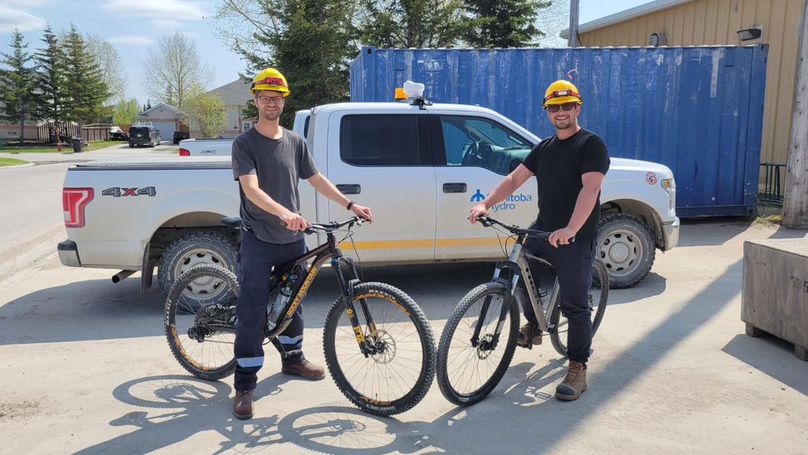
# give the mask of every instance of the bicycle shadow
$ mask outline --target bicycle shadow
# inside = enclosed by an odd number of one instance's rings
[[[135,379],[122,384],[113,390],[113,396],[120,401],[133,406],[151,408],[156,411],[133,411],[111,421],[110,426],[135,426],[136,430],[80,450],[77,454],[146,453],[165,448],[185,440],[199,433],[214,430],[224,437],[216,453],[223,453],[237,448],[248,449],[261,448],[284,441],[277,431],[278,416],[260,417],[245,421],[239,421],[231,416],[231,387],[221,382],[207,382],[189,376],[163,375]],[[281,385],[287,380],[276,374],[260,382],[255,395],[256,400],[269,395],[276,395],[282,391]]]

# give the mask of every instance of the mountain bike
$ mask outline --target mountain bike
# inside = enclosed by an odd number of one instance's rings
[[[447,321],[438,346],[437,365],[437,379],[440,390],[448,400],[458,405],[467,406],[481,401],[495,388],[504,375],[513,357],[519,333],[520,308],[513,294],[519,280],[525,280],[528,296],[542,333],[548,335],[556,351],[564,357],[567,353],[567,321],[561,311],[558,277],[552,281],[552,288],[538,291],[528,260],[539,261],[551,274],[555,274],[549,262],[530,253],[523,244],[530,235],[547,240],[550,232],[507,225],[489,217],[480,217],[479,221],[486,227],[504,228],[515,241],[507,260],[497,263],[492,280],[474,288],[463,297]],[[589,304],[592,316],[593,336],[602,321],[608,297],[608,276],[606,267],[596,258],[593,267],[593,283],[589,293]]]
[[[271,290],[264,334],[285,357],[286,353],[276,337],[286,329],[322,266],[329,261],[342,291],[327,314],[324,327],[323,346],[327,367],[338,388],[353,403],[365,411],[375,415],[388,416],[406,411],[422,400],[431,385],[435,372],[435,343],[430,323],[418,305],[404,292],[388,284],[362,281],[352,260],[344,256],[338,245],[353,234],[352,229],[362,223],[361,219],[354,217],[344,221],[310,225],[306,233],[324,233],[327,241],[298,258],[274,269],[269,277]],[[188,270],[178,279],[169,292],[165,307],[165,330],[169,346],[180,365],[196,377],[207,380],[217,380],[232,374],[235,368],[234,348],[237,298],[239,285],[235,274],[219,265],[200,264]],[[223,223],[230,228],[242,229],[240,218],[224,218]],[[345,239],[337,240],[337,232],[345,232]],[[196,291],[191,299],[186,289],[191,287]],[[313,261],[310,269],[305,267],[309,260]]]

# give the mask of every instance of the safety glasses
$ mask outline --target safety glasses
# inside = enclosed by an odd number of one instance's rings
[[[569,102],[571,103],[566,103],[558,105],[558,104],[544,106],[546,110],[552,113],[555,113],[562,109],[565,111],[573,111],[578,104],[577,102]]]

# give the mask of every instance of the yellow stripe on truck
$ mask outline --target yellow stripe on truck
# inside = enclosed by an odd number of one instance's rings
[[[400,240],[378,241],[359,241],[355,242],[356,248],[364,250],[401,249],[434,248],[432,247],[445,248],[457,248],[480,247],[499,246],[501,242],[498,238],[462,238],[460,239],[439,239],[435,241],[431,239]],[[350,241],[344,241],[340,245],[347,248],[352,246]]]

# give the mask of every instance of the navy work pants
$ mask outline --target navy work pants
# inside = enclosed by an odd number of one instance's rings
[[[591,312],[589,307],[588,296],[592,284],[595,238],[587,239],[577,239],[569,245],[560,245],[556,248],[550,246],[547,240],[529,237],[523,246],[535,255],[546,260],[554,267],[558,277],[560,288],[561,312],[568,320],[567,344],[568,350],[567,355],[570,360],[586,363],[590,353],[592,334]],[[522,307],[524,315],[529,322],[536,324],[537,320],[528,296],[524,280],[520,280],[514,294]],[[531,263],[531,271],[538,286],[539,270]],[[534,223],[531,229],[546,230],[538,223]]]
[[[261,241],[250,231],[245,231],[240,245],[238,281],[240,288],[236,309],[237,319],[236,325],[235,354],[237,362],[235,373],[235,390],[254,390],[257,382],[257,374],[264,362],[263,346],[268,302],[270,295],[269,278],[273,267],[282,265],[293,260],[307,251],[304,239],[288,244],[274,244]],[[296,363],[303,359],[302,346],[304,325],[301,305],[297,310],[290,324],[278,338],[289,355],[283,363]]]

